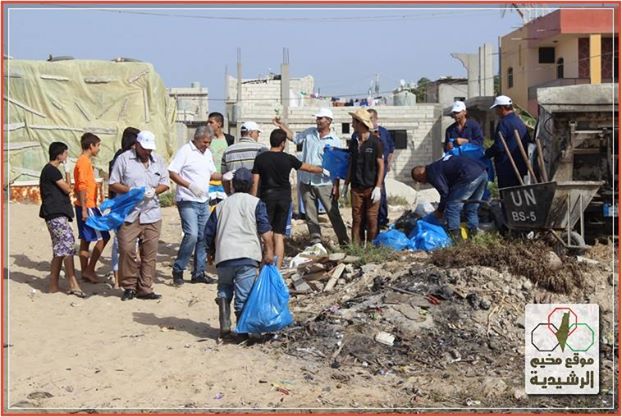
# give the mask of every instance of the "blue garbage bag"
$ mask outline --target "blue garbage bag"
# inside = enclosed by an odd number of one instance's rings
[[[340,179],[346,179],[350,160],[350,155],[349,150],[326,145],[324,149],[322,167],[330,172],[331,180]]]
[[[438,218],[435,214],[436,213],[430,213],[421,219],[419,220],[422,220],[428,223],[439,226],[443,226],[442,225],[441,219]]]
[[[405,249],[409,244],[409,240],[407,236],[401,231],[396,229],[389,229],[391,230],[384,231],[378,234],[376,238],[373,240],[373,244],[377,246],[386,246],[398,251]]]
[[[99,217],[89,216],[86,221],[86,224],[96,230],[103,231],[117,230],[123,223],[131,211],[143,200],[145,191],[144,187],[131,188],[127,193],[117,195],[115,198],[107,199],[99,206],[101,213],[110,208],[110,212]]]
[[[279,271],[275,265],[264,265],[250,292],[235,330],[236,333],[258,333],[275,332],[284,328],[293,322],[293,318],[288,308],[289,292]]]
[[[460,146],[456,146],[452,149],[446,153],[456,156],[464,156],[473,159],[480,160],[484,155],[484,147],[470,143],[466,143]]]
[[[416,227],[409,237],[410,239],[410,248],[417,250],[423,250],[428,252],[440,248],[450,246],[453,242],[442,226],[433,224],[422,219],[417,222]]]

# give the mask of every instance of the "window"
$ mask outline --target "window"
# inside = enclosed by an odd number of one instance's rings
[[[349,134],[350,132],[350,123],[342,123],[342,133],[345,134]]]
[[[513,88],[513,68],[511,67],[509,67],[507,71],[507,78],[508,88]]]
[[[542,64],[546,64],[555,63],[555,48],[553,47],[540,47],[538,51],[539,51],[539,63]]]
[[[398,149],[407,149],[408,145],[407,135],[407,131],[405,130],[388,130],[391,135],[394,141],[396,151]]]
[[[561,56],[557,61],[557,79],[563,79],[564,77],[564,60]]]

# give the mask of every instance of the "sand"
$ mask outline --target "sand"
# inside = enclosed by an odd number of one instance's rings
[[[100,412],[137,412],[141,410],[189,410],[265,411],[273,409],[309,412],[313,408],[321,408],[326,412],[340,408],[381,407],[383,403],[401,403],[399,390],[390,389],[400,381],[396,376],[387,375],[380,386],[376,380],[371,384],[368,373],[360,372],[344,387],[335,379],[333,370],[302,359],[284,355],[266,345],[245,346],[217,344],[218,312],[214,301],[216,285],[187,283],[176,289],[171,282],[171,269],[181,237],[179,215],[174,207],[163,209],[163,227],[159,249],[155,290],[164,296],[159,301],[137,300],[121,302],[121,291],[106,284],[80,284],[90,297],[84,300],[64,293],[47,294],[51,242],[44,221],[38,217],[38,205],[9,203],[8,230],[9,239],[7,265],[10,272],[5,287],[8,303],[5,345],[8,380],[5,400],[10,411],[25,411],[94,409]],[[111,272],[110,243],[105,250],[97,271],[102,278]],[[287,388],[288,394],[276,390],[275,385]],[[66,288],[66,280],[61,279],[61,287]]]

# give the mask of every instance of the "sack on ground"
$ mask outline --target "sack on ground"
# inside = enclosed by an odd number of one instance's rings
[[[396,229],[392,229],[379,233],[372,243],[378,246],[386,246],[398,251],[405,249],[409,244],[409,240],[407,236],[402,232]]]
[[[278,269],[273,265],[264,265],[261,269],[260,273],[251,290],[235,330],[236,333],[260,333],[275,332],[284,328],[293,322],[293,318],[288,308],[289,294],[288,290]]]
[[[99,208],[102,213],[110,208],[110,212],[99,217],[89,216],[86,221],[86,224],[96,230],[103,231],[117,230],[124,223],[125,219],[134,208],[144,199],[145,187],[131,188],[128,193],[120,194],[111,199],[107,199],[101,204]]]
[[[418,221],[416,227],[410,235],[411,248],[418,250],[431,251],[440,248],[450,246],[452,242],[445,230],[442,226],[430,223],[422,219]]]
[[[330,172],[331,180],[340,179],[346,179],[350,160],[350,152],[346,149],[332,147],[329,145],[325,145],[322,163],[322,167]]]

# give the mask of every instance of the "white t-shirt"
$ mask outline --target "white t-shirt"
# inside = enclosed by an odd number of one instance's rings
[[[187,201],[206,202],[208,198],[210,177],[216,170],[210,150],[206,149],[203,153],[191,141],[181,147],[174,156],[168,168],[168,170],[181,176],[183,179],[200,186],[205,190],[205,197],[201,198],[196,197],[188,188],[178,185],[176,192],[176,201]]]

